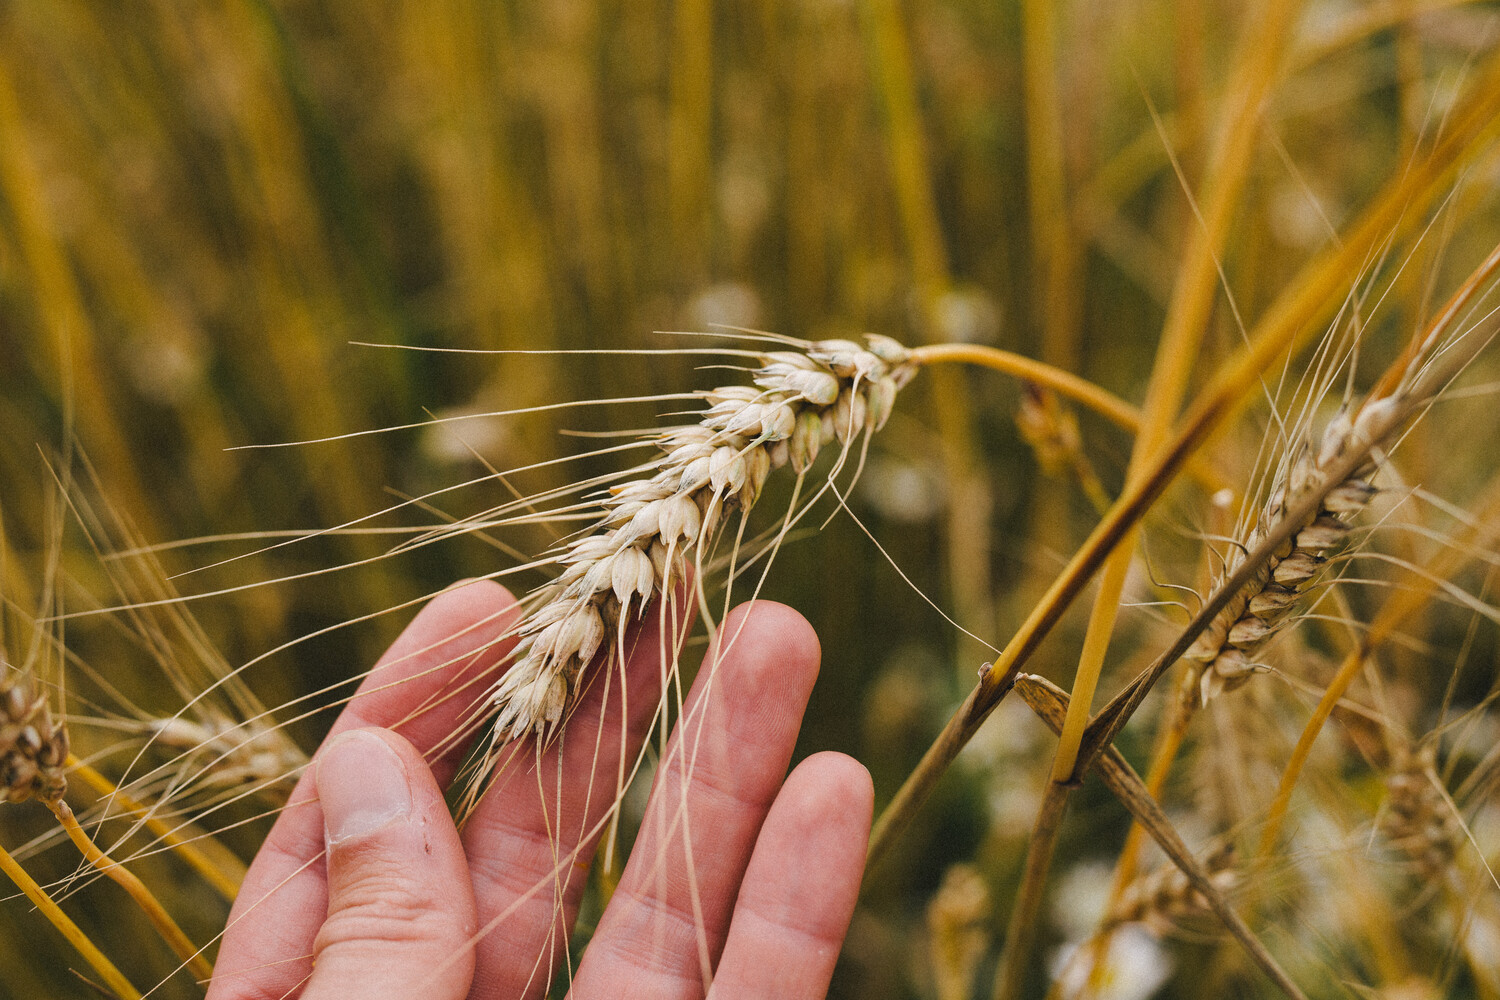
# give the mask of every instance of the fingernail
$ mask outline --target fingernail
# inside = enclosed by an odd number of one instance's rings
[[[325,821],[325,837],[330,844],[370,833],[411,812],[412,802],[405,769],[395,751],[381,738],[371,733],[356,730],[336,736],[318,758],[316,781]]]

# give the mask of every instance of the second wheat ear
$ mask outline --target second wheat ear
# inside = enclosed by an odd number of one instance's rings
[[[68,784],[63,770],[68,757],[69,745],[66,729],[54,722],[46,697],[36,693],[24,674],[11,672],[9,665],[0,663],[7,675],[0,678],[0,802],[20,803],[34,798],[48,803],[60,800]]]
[[[46,694],[38,691],[26,671],[17,671],[0,659],[0,761],[0,802],[21,803],[35,798],[49,808],[90,865],[125,889],[193,973],[204,978],[212,975],[212,967],[138,878],[101,852],[84,831],[64,799],[67,788],[65,769],[70,754],[66,727],[54,720]],[[121,997],[139,995],[114,966],[13,859],[5,853],[0,866]]]

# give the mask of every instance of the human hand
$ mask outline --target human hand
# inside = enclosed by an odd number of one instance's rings
[[[622,768],[633,764],[661,693],[660,623],[648,612],[623,672],[595,678],[558,740],[541,755],[514,759],[458,832],[441,797],[464,754],[450,739],[492,682],[506,647],[492,643],[514,621],[513,598],[493,583],[472,583],[440,595],[412,622],[346,707],[251,866],[225,933],[209,1000],[331,999],[375,997],[510,999],[543,996],[562,958]],[[858,762],[833,752],[814,755],[783,780],[819,661],[818,641],[803,618],[785,606],[761,602],[730,614],[696,681],[658,775],[630,861],[572,982],[572,997],[702,997],[711,979],[714,998],[821,997],[825,993],[858,893],[872,804],[870,780]]]

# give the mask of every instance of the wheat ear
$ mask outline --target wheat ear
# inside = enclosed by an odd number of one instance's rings
[[[49,803],[60,800],[66,791],[67,783],[64,771],[69,751],[69,742],[65,727],[54,723],[46,696],[36,692],[28,674],[0,661],[0,669],[5,672],[0,678],[0,802],[23,802],[33,798]]]
[[[1233,595],[1187,651],[1184,658],[1197,664],[1201,674],[1197,688],[1200,705],[1247,682],[1256,670],[1253,657],[1290,619],[1303,594],[1317,582],[1331,552],[1341,546],[1350,530],[1350,521],[1367,506],[1376,491],[1367,479],[1376,469],[1370,450],[1389,430],[1400,399],[1390,396],[1364,405],[1357,413],[1340,412],[1316,439],[1303,441],[1293,450],[1247,538],[1229,556],[1214,590],[1241,568],[1245,559],[1304,498],[1316,495],[1323,497],[1317,507]],[[1333,483],[1332,472],[1344,457],[1357,454],[1365,456],[1352,475]]]
[[[132,890],[129,879],[163,917],[160,906],[139,881],[101,853],[78,825],[64,799],[67,786],[65,767],[70,755],[66,727],[54,721],[46,694],[37,692],[29,674],[0,661],[5,676],[0,677],[0,802],[20,803],[34,798],[48,806],[94,867]],[[139,995],[78,928],[7,854],[1,860],[7,873],[122,997]],[[169,919],[172,933],[163,933],[179,947],[179,954],[187,963],[196,960],[195,970],[211,974],[211,968]]]
[[[752,508],[771,469],[790,465],[799,476],[806,473],[824,446],[837,442],[846,452],[859,437],[879,429],[890,414],[896,395],[917,370],[907,349],[890,338],[868,334],[864,346],[850,341],[791,342],[801,349],[765,352],[753,374],[754,386],[728,385],[702,394],[708,405],[696,423],[669,428],[646,436],[661,452],[649,476],[612,487],[593,529],[569,542],[555,560],[563,568],[556,580],[533,597],[534,609],[517,625],[517,658],[493,691],[495,743],[535,734],[545,739],[554,735],[585,681],[585,668],[601,652],[610,657],[621,647],[627,622],[640,616],[653,598],[686,579],[690,567],[699,568],[727,514]]]
[[[64,769],[69,757],[69,742],[65,726],[54,722],[45,694],[36,692],[28,674],[0,661],[6,675],[0,681],[0,797],[0,801],[15,802],[37,799],[47,806],[91,865],[123,887],[143,910],[159,932],[195,974],[205,979],[212,975],[212,967],[138,878],[100,851],[79,824],[64,798],[67,782]]]
[[[1387,841],[1409,859],[1417,879],[1425,886],[1437,886],[1452,871],[1455,858],[1463,843],[1461,822],[1442,786],[1436,767],[1436,746],[1427,744],[1415,748],[1401,747],[1386,780],[1387,796],[1379,826]]]
[[[1215,916],[1210,902],[1175,864],[1165,863],[1129,883],[1106,917],[1103,931],[1128,923],[1141,923],[1156,936],[1163,936],[1185,923]],[[1202,863],[1212,884],[1223,893],[1228,893],[1239,885],[1241,875],[1236,871],[1233,845],[1226,845],[1208,856]]]

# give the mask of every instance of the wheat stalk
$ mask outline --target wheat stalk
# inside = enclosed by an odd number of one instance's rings
[[[1228,903],[1213,876],[1191,852],[1138,775],[1114,746],[1107,744],[1084,760],[1099,765],[1099,774],[1112,793],[1153,838],[1248,955],[1286,996],[1299,1000],[1305,995]],[[1069,696],[1050,682],[1034,675],[1019,674],[1013,687],[1032,711],[1056,733],[1062,732]],[[1018,937],[1015,916],[1025,901],[1020,898],[1012,912],[1012,926],[1006,942],[1007,955],[1013,955]],[[1051,808],[1061,813],[1062,796],[1046,795],[1043,799],[1043,809]],[[1022,881],[1021,893],[1040,893],[1038,879]],[[1016,959],[1002,960],[1002,968],[1014,968]],[[1043,845],[1055,844],[1051,837],[1041,837]],[[1029,936],[1034,928],[1023,931]]]
[[[0,679],[0,802],[20,803],[34,798],[47,806],[90,865],[123,887],[183,961],[200,977],[212,976],[212,967],[140,880],[99,849],[78,822],[64,798],[67,788],[65,768],[69,758],[69,742],[65,726],[54,722],[46,694],[37,692],[28,672],[15,669],[8,662],[0,661],[6,675]],[[67,926],[57,924],[67,934]]]
[[[992,668],[982,672],[979,681],[879,817],[870,841],[869,856],[872,862],[883,856],[943,773],[1013,685],[1016,676],[1100,566],[1212,432],[1235,414],[1279,355],[1302,344],[1342,298],[1350,275],[1364,270],[1374,249],[1399,237],[1416,224],[1419,214],[1449,182],[1455,169],[1495,131],[1500,104],[1500,60],[1489,61],[1470,92],[1472,96],[1449,117],[1434,147],[1376,197],[1338,245],[1306,265],[1247,333],[1245,347],[1226,362],[1182,418],[1172,441],[1155,453],[1149,472],[1126,488],[1015,633]],[[1118,703],[1103,711],[1118,719]]]

